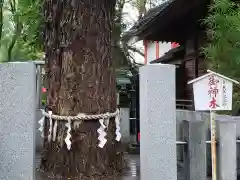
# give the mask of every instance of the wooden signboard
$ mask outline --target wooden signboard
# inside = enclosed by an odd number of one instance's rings
[[[216,173],[216,130],[215,115],[215,111],[224,110],[232,110],[232,99],[233,83],[239,84],[239,82],[212,71],[208,70],[208,73],[191,81],[188,82],[188,84],[193,84],[194,104],[196,112],[197,111],[210,111],[211,131],[211,144],[212,166],[212,178],[213,180],[217,180]]]

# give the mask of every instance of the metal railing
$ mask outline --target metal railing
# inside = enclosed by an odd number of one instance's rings
[[[177,99],[176,100],[176,108],[179,109],[192,109],[193,107],[193,101],[191,100]]]
[[[186,145],[188,143],[185,141],[176,141],[176,144],[179,145]],[[211,144],[211,141],[206,141],[206,144]],[[240,140],[236,140],[237,145],[239,142],[240,144]],[[217,144],[217,141],[216,142]]]

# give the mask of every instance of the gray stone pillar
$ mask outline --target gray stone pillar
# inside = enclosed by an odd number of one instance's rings
[[[36,92],[37,101],[36,99],[37,104],[36,109],[37,107],[36,114],[36,150],[37,152],[41,152],[42,150],[43,142],[43,138],[41,136],[41,132],[37,129],[39,128],[38,121],[42,118],[42,114],[40,109],[42,108],[42,81],[41,66],[42,64],[37,61],[38,62],[34,62],[36,67],[36,86],[37,94]]]
[[[23,63],[8,63],[0,64],[0,134],[0,180],[35,180],[35,141],[36,109],[36,68],[34,62],[25,62]]]
[[[41,152],[43,147],[43,138],[41,136],[41,132],[38,130],[40,126],[38,123],[38,122],[42,117],[42,113],[40,109],[37,109],[36,112],[36,118],[37,116],[36,121],[36,128],[35,126],[36,132],[36,152]]]
[[[236,180],[237,178],[237,171],[236,173],[237,165],[237,154],[236,149],[237,151],[236,142],[236,122],[232,121],[231,117],[223,116],[216,116],[216,119],[218,123],[218,151],[218,175],[217,179],[222,180]]]
[[[42,103],[42,90],[41,92],[42,86],[42,80],[41,69],[40,65],[37,65],[36,63],[36,82],[37,98],[37,109],[41,109]]]
[[[206,121],[202,120],[202,116],[193,111],[189,111],[188,114],[187,120],[183,122],[184,135],[184,139],[187,143],[187,145],[185,151],[184,161],[185,167],[185,179],[188,180],[206,180],[206,132],[207,126]]]
[[[141,180],[177,180],[177,172],[176,149],[176,113],[175,90],[176,92],[175,83],[175,67],[172,65],[155,64],[151,64],[140,68],[140,124],[141,140],[140,151],[141,173]]]
[[[121,140],[123,144],[128,145],[130,142],[130,127],[129,112],[129,108],[120,108],[120,113],[121,121],[120,125],[122,137],[122,140]]]

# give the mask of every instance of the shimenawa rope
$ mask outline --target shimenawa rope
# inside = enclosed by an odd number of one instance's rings
[[[118,116],[120,112],[119,113],[119,109],[118,109],[113,113],[107,113],[109,112],[102,114],[95,115],[91,115],[81,114],[81,113],[76,116],[65,116],[55,115],[53,114],[51,115],[43,110],[42,111],[42,115],[48,118],[50,118],[50,115],[52,119],[59,120],[71,121],[74,120],[84,120],[101,119],[106,119]]]
[[[70,135],[71,129],[71,121],[82,121],[87,120],[98,119],[100,124],[100,128],[96,131],[99,133],[98,140],[100,141],[98,145],[101,148],[103,148],[107,141],[106,137],[107,133],[106,134],[105,129],[107,129],[109,123],[109,119],[113,117],[115,117],[116,131],[115,130],[116,137],[116,141],[120,141],[121,137],[120,128],[120,112],[118,108],[114,113],[110,113],[108,112],[104,114],[92,115],[81,114],[81,113],[76,116],[67,116],[53,115],[51,110],[48,113],[43,110],[42,109],[42,113],[43,117],[42,117],[39,122],[40,126],[39,131],[42,132],[42,136],[43,138],[44,127],[45,117],[49,118],[50,123],[48,139],[50,143],[51,139],[52,141],[52,132],[53,134],[53,141],[55,141],[56,137],[56,133],[58,120],[65,121],[63,120],[67,121],[66,126],[68,128],[67,133],[67,137],[65,138],[65,142],[69,151],[71,148],[71,133]],[[53,128],[52,121],[53,119],[56,120]]]

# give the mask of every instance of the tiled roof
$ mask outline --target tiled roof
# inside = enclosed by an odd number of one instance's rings
[[[131,29],[123,35],[124,39],[128,39],[134,36],[136,36],[149,26],[152,24],[150,23],[156,19],[156,17],[161,16],[161,14],[163,14],[165,9],[171,5],[174,1],[178,1],[176,0],[169,0],[151,9],[140,19],[139,19]]]

